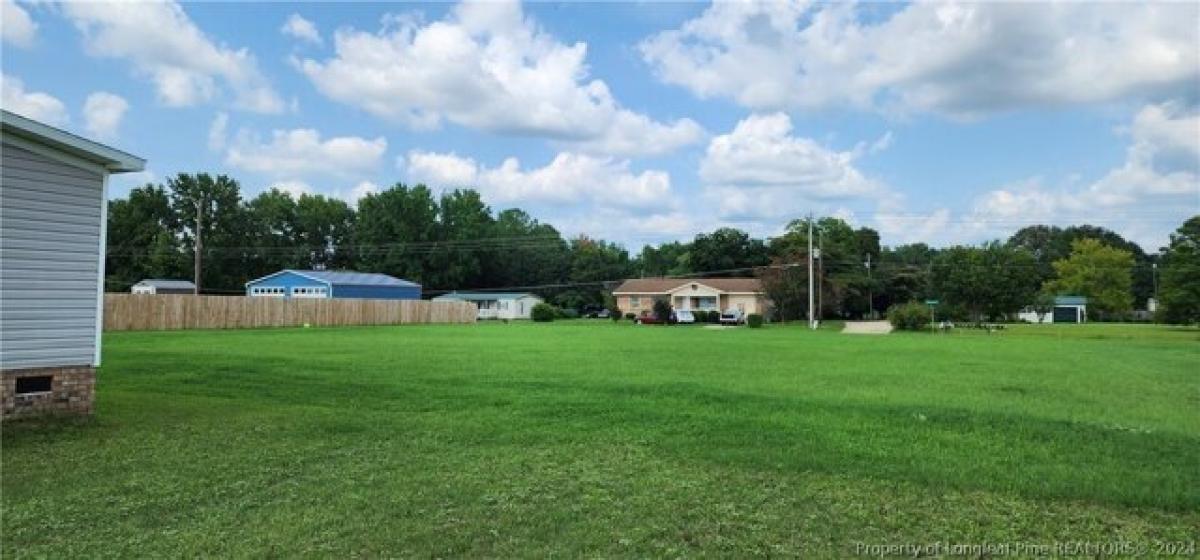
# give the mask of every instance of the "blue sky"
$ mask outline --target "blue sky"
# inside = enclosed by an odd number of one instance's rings
[[[590,234],[637,247],[730,225],[770,236],[804,213],[834,214],[881,231],[886,245],[922,240],[938,245],[998,238],[1031,223],[1103,224],[1155,251],[1185,218],[1200,212],[1200,8],[1195,4],[896,4],[504,3],[464,4],[334,3],[45,4],[3,0],[3,107],[98,139],[149,159],[147,173],[114,179],[111,196],[122,197],[132,186],[185,171],[225,172],[239,179],[248,197],[272,187],[341,197],[349,201],[399,181],[428,183],[432,188],[478,187],[494,210],[519,206],[570,234]]]

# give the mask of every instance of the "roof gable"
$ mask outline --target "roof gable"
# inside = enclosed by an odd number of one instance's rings
[[[122,151],[5,110],[0,110],[0,128],[4,134],[53,148],[58,151],[102,167],[109,172],[114,173],[142,171],[145,165],[145,160]]]
[[[450,299],[468,301],[511,299],[511,300],[520,299],[528,297],[532,298],[541,299],[539,296],[529,293],[495,292],[491,293],[487,292],[452,292],[433,299]]]
[[[291,274],[314,281],[323,283],[329,286],[340,285],[397,287],[410,287],[421,288],[420,284],[396,278],[389,275],[378,273],[366,273],[350,271],[305,270],[285,269],[275,273],[249,281],[246,285],[254,284],[285,274]]]
[[[761,281],[756,278],[642,278],[626,280],[612,292],[616,293],[657,294],[666,294],[693,284],[699,284],[721,292],[734,293],[762,293]]]
[[[134,285],[153,286],[157,288],[174,289],[187,289],[194,290],[195,286],[193,282],[185,280],[171,279],[143,279]]]

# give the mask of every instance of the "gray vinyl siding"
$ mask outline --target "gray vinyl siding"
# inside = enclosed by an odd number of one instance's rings
[[[0,156],[0,368],[88,365],[95,361],[99,253],[101,242],[104,176],[99,172],[81,168],[5,143]]]

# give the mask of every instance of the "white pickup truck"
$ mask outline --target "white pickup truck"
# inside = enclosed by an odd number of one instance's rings
[[[720,316],[719,322],[723,325],[737,325],[744,324],[745,318],[743,311],[739,309],[731,308],[723,312]]]

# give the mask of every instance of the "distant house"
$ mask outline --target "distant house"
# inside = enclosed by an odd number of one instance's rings
[[[544,301],[541,297],[531,293],[496,293],[474,292],[454,292],[433,298],[433,301],[463,301],[475,303],[478,309],[477,319],[530,319],[533,306]]]
[[[363,299],[417,300],[421,298],[421,285],[384,274],[347,271],[299,270],[286,269],[246,283],[246,295],[250,297]]]
[[[130,292],[136,294],[158,295],[177,294],[195,294],[197,288],[191,281],[183,280],[159,279],[144,279],[132,285]]]
[[[104,282],[107,182],[110,174],[141,171],[146,161],[126,153],[6,111],[0,111],[0,288],[0,418],[54,411],[88,414],[93,410],[96,367],[100,365]]]
[[[761,281],[756,278],[701,278],[683,279],[661,278],[628,279],[612,292],[620,312],[641,315],[652,313],[654,300],[665,299],[677,310],[709,310],[722,311],[736,308],[746,314],[765,314],[769,303],[764,293]]]
[[[1054,300],[1054,307],[1050,312],[1039,314],[1037,310],[1030,308],[1023,309],[1018,315],[1018,319],[1024,321],[1032,323],[1086,323],[1087,314],[1086,310],[1087,298],[1082,296],[1056,296]]]

